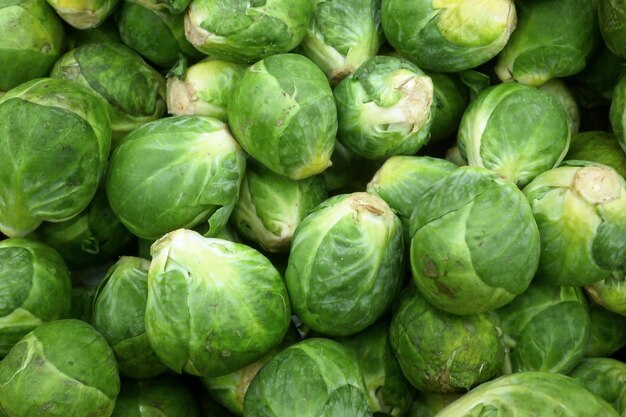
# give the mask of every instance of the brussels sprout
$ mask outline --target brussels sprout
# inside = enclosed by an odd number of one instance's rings
[[[279,273],[263,255],[247,246],[218,239],[205,238],[193,231],[182,229],[167,234],[152,246],[152,259],[148,279],[148,296],[146,312],[146,331],[150,343],[161,360],[177,373],[183,371],[198,376],[218,376],[234,371],[261,357],[282,341],[290,322],[290,305],[286,289]]]
[[[119,0],[47,0],[61,18],[71,26],[78,29],[87,29],[94,28],[102,24],[113,11],[119,2]]]
[[[69,220],[57,223],[49,223],[45,222],[28,237],[39,240],[52,247],[60,253],[68,267],[72,270],[76,270],[98,265],[113,259],[124,251],[133,240],[133,236],[121,223],[110,208],[104,187],[101,187],[88,207],[81,213]]]
[[[232,214],[231,221],[241,235],[261,245],[263,249],[269,252],[288,252],[295,229],[304,217],[327,198],[324,177],[316,176],[297,181],[281,176],[258,164],[249,164],[246,170],[239,197]]]
[[[477,416],[502,417],[550,417],[557,416],[580,417],[598,416],[607,417],[618,417],[617,412],[605,401],[580,385],[571,378],[563,375],[544,372],[522,372],[501,377],[495,380],[483,384],[449,405],[440,412],[437,417]]]
[[[587,0],[526,0],[516,3],[518,14],[518,24],[509,41],[499,55],[495,71],[502,81],[514,80],[532,86],[540,86],[553,77],[564,77],[578,73],[584,68],[597,38],[597,25],[595,21],[595,1]]]
[[[437,309],[425,300],[415,288],[411,287],[403,293],[394,311],[389,333],[389,340],[404,374],[414,387],[422,391],[443,393],[467,390],[476,385],[498,376],[504,360],[504,343],[497,316],[491,312],[461,316],[453,315]]]
[[[507,371],[517,372],[526,371],[542,371],[562,373],[568,373],[582,360],[588,343],[590,331],[590,321],[585,298],[581,289],[576,287],[559,287],[532,283],[529,288],[510,303],[497,311],[502,323],[508,350]]]
[[[409,221],[417,200],[428,188],[452,172],[457,167],[451,162],[441,159],[424,156],[393,156],[386,160],[367,186],[367,192],[382,198],[394,211],[402,221],[406,242],[409,243]]]
[[[398,51],[422,68],[443,72],[455,72],[476,67],[490,60],[504,47],[516,24],[516,10],[512,0],[409,0],[382,0],[382,23],[384,32],[390,44]]]
[[[590,331],[590,338],[585,352],[585,356],[590,357],[608,357],[626,346],[626,317],[614,313],[598,305],[594,302],[589,302]]]
[[[52,321],[67,317],[70,309],[71,293],[71,283],[69,271],[58,253],[49,246],[32,240],[20,238],[11,238],[0,241],[0,357],[5,356],[9,351],[22,337],[45,321]]]
[[[626,316],[626,271],[614,271],[607,277],[599,281],[586,286],[585,289],[594,302],[607,309],[622,316]]]
[[[573,136],[571,142],[568,152],[565,158],[567,160],[581,160],[595,162],[610,166],[619,174],[623,177],[626,177],[626,154],[620,147],[615,136],[611,133],[600,131],[591,131],[587,132],[583,132]]]
[[[619,143],[625,153],[626,151],[626,74],[621,77],[621,78],[614,90],[614,94],[609,113],[611,125]]]
[[[167,75],[167,105],[169,113],[175,115],[196,115],[213,117],[227,123],[227,104],[228,96],[234,85],[243,75],[245,68],[241,65],[225,61],[213,60],[208,58],[189,67],[186,66],[186,60],[184,56],[173,69]]]
[[[582,361],[570,374],[576,381],[593,393],[602,398],[614,407],[618,412],[620,416],[626,415],[626,364],[617,360],[608,358],[587,358]]]
[[[529,201],[541,235],[541,254],[537,276],[538,280],[554,285],[577,286],[590,284],[607,278],[614,270],[626,270],[626,181],[608,166],[577,161],[570,161],[567,165],[542,173],[523,190]]]
[[[559,165],[567,152],[571,136],[567,114],[557,98],[550,93],[517,83],[506,83],[491,87],[483,91],[468,107],[462,118],[458,134],[458,145],[462,156],[470,165],[488,168],[521,187],[528,183],[539,174]]]
[[[571,134],[574,135],[578,133],[580,125],[580,112],[575,98],[573,94],[565,83],[559,79],[551,79],[542,85],[539,89],[550,93],[557,98],[564,108],[568,117],[569,125]]]
[[[380,19],[380,6],[381,0],[354,0],[350,1],[332,0],[314,0],[314,14],[305,37],[300,45],[302,52],[322,69],[329,79],[331,84],[335,85],[347,76],[354,72],[364,61],[376,55],[383,41],[382,29]]]
[[[184,21],[183,15],[175,15],[166,10],[155,10],[131,0],[123,2],[117,19],[121,40],[149,61],[160,67],[168,68],[175,65],[181,55],[199,59],[204,56],[201,52],[195,49],[189,42],[185,36]]]
[[[63,51],[65,36],[63,26],[60,19],[45,0],[1,0],[0,5],[0,69],[0,91],[6,91],[34,78],[46,76],[53,65]]]
[[[581,107],[587,109],[609,104],[612,97],[614,88],[624,71],[622,60],[614,54],[602,43],[598,50],[589,60],[585,69],[574,76],[567,79],[568,83],[572,88]]]
[[[410,250],[413,278],[418,288],[427,300],[440,309],[455,314],[471,314],[491,310],[505,305],[528,287],[537,268],[540,250],[538,230],[528,203],[520,190],[511,183],[501,178],[497,174],[480,167],[459,167],[444,179],[438,182],[425,192],[415,203],[415,208],[410,221],[411,246]]]
[[[182,382],[171,376],[162,376],[144,380],[122,380],[121,389],[111,417],[199,417],[201,412],[192,392]]]
[[[0,231],[8,236],[24,236],[38,227],[42,221],[60,222],[70,219],[85,209],[93,197],[104,171],[110,148],[111,128],[104,102],[87,88],[71,81],[45,78],[21,84],[0,98],[0,155]]]
[[[427,75],[431,78],[434,88],[434,100],[435,108],[433,120],[430,129],[430,142],[432,143],[440,141],[447,138],[455,133],[460,123],[463,114],[469,102],[469,91],[466,85],[461,81],[460,77],[454,74],[427,72]]]
[[[406,417],[433,417],[441,410],[454,401],[461,397],[462,393],[422,393],[420,392],[414,400]]]
[[[201,378],[201,382],[213,399],[237,415],[243,415],[244,409],[244,398],[250,384],[260,369],[275,355],[287,347],[299,341],[300,337],[296,329],[292,325],[281,343],[267,354],[256,361],[252,362],[233,372],[222,376]]]
[[[294,311],[301,321],[313,330],[333,336],[346,336],[359,332],[372,324],[389,309],[403,282],[403,256],[404,248],[401,223],[386,203],[378,197],[365,193],[355,193],[332,197],[320,205],[299,224],[293,239],[285,279]]]
[[[79,320],[67,319],[43,324],[22,338],[0,363],[0,407],[8,417],[33,417],[45,415],[47,417],[107,417],[111,415],[120,389],[120,382],[114,355],[106,340],[88,324]]]
[[[336,142],[333,152],[331,155],[331,166],[324,170],[322,174],[325,180],[327,191],[334,191],[342,188],[350,184],[352,179],[357,175],[357,172],[362,162],[362,158],[345,148],[340,142]]]
[[[148,270],[151,263],[144,259],[124,256],[113,266],[99,285],[95,297],[93,308],[92,324],[105,338],[115,353],[120,373],[126,377],[135,378],[149,378],[165,372],[167,368],[158,358],[149,344],[145,331],[145,323],[144,318],[148,293]]]
[[[133,233],[142,238],[156,239],[177,228],[192,227],[209,218],[212,234],[218,233],[226,223],[238,198],[239,190],[245,168],[245,155],[229,132],[225,124],[215,119],[197,116],[180,116],[158,120],[143,125],[130,133],[112,155],[107,178],[107,193],[111,207],[124,225]]]
[[[158,72],[146,64],[141,57],[128,48],[121,44],[111,42],[87,44],[72,50],[61,57],[52,69],[50,76],[54,78],[61,78],[77,82],[89,88],[106,100],[114,139],[119,138],[130,131],[150,121],[157,119],[163,115],[166,107],[165,100],[165,80]]]
[[[297,180],[318,174],[329,166],[337,129],[336,107],[332,92],[325,76],[312,62],[303,56],[292,54],[281,54],[272,56],[256,63],[247,69],[241,80],[236,84],[228,99],[228,120],[233,133],[243,148],[255,159],[276,173]]]
[[[313,15],[313,0],[192,0],[185,14],[185,36],[195,47],[209,56],[230,61],[251,63],[272,55],[289,52],[299,44],[306,34],[309,23]]]
[[[70,27],[67,28],[67,37],[68,51],[90,43],[97,43],[106,42],[121,43],[118,28],[113,18],[108,18],[100,25],[94,28],[82,30]]]
[[[414,389],[403,374],[395,355],[388,340],[388,331],[390,323],[389,319],[382,319],[358,334],[348,337],[344,337],[338,340],[357,360],[363,375],[370,408],[375,413],[381,413],[386,416],[401,417],[406,415],[411,404],[414,394]]]
[[[356,154],[369,159],[385,158],[393,155],[404,154],[409,155],[414,154],[425,144],[429,137],[429,130],[433,117],[433,103],[434,99],[433,84],[430,78],[414,65],[407,61],[389,56],[377,56],[366,61],[349,77],[343,80],[334,90],[339,124],[337,139],[347,148]]]
[[[600,30],[603,38],[608,48],[615,54],[621,58],[626,59],[626,2],[623,0],[597,0],[598,14],[598,21]]]
[[[289,347],[273,357],[259,372],[250,385],[244,399],[244,417],[282,417],[293,416],[296,409],[299,417],[337,416],[364,417],[371,417],[362,375],[357,361],[340,343],[326,339],[312,338],[303,341]]]

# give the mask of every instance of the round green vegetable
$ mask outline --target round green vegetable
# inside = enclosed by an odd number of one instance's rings
[[[458,145],[462,156],[470,165],[488,168],[521,187],[528,183],[539,174],[559,165],[567,152],[571,136],[567,114],[558,99],[551,94],[519,83],[504,83],[486,89],[469,105],[462,118],[458,134]]]
[[[45,78],[24,83],[0,97],[0,155],[0,231],[8,236],[24,236],[34,230],[44,221],[56,222],[68,220],[85,209],[95,194],[108,160],[111,141],[111,129],[104,101],[87,88],[71,81]]]
[[[443,72],[456,72],[476,67],[490,60],[504,47],[516,25],[516,9],[513,0],[382,0],[382,23],[384,32],[389,43],[401,54],[407,57],[421,68]]]
[[[280,54],[261,60],[248,68],[242,78],[235,86],[229,97],[228,104],[228,119],[231,130],[245,151],[262,164],[276,173],[296,180],[306,178],[320,173],[330,166],[330,157],[333,150],[337,128],[337,119],[335,102],[329,85],[324,73],[305,57],[293,54]]]
[[[71,26],[78,29],[87,29],[94,28],[102,24],[106,19],[114,10],[120,0],[47,0],[61,18]]]
[[[389,56],[379,56],[367,60],[349,77],[343,80],[334,90],[339,124],[337,138],[343,145],[357,155],[371,159],[378,159],[400,154],[413,155],[427,142],[434,112],[434,96],[432,80],[417,67],[408,61]]]
[[[570,374],[576,381],[593,393],[602,398],[614,407],[618,412],[620,416],[626,415],[626,364],[618,360],[607,358],[587,358],[582,361]]]
[[[605,165],[572,160],[568,164],[541,174],[523,190],[530,203],[541,237],[541,255],[536,279],[553,285],[572,286],[585,285],[600,281],[610,276],[613,271],[626,270],[626,181],[611,168]]]
[[[115,400],[120,390],[120,381],[113,352],[103,337],[88,324],[79,320],[69,319],[45,323],[29,333],[17,343],[0,363],[0,407],[8,417],[38,417],[44,415],[48,417],[109,417],[115,405]]]
[[[409,221],[417,200],[429,188],[452,172],[457,167],[453,163],[443,159],[421,156],[393,156],[386,160],[367,185],[367,192],[378,196],[385,200],[402,221],[407,244],[409,240]]]
[[[626,58],[626,2],[623,0],[597,0],[598,23],[605,43],[612,52],[623,59]]]
[[[4,357],[15,344],[26,334],[44,322],[57,320],[68,316],[70,310],[71,292],[71,283],[70,274],[60,255],[51,247],[33,240],[20,238],[11,238],[0,241],[0,357]]]
[[[244,414],[244,399],[249,386],[259,371],[272,357],[280,352],[287,347],[295,343],[301,339],[295,327],[291,326],[282,342],[268,353],[259,359],[248,364],[243,367],[232,372],[221,376],[201,378],[201,382],[213,399],[238,416]]]
[[[145,331],[145,315],[148,292],[148,270],[150,265],[149,261],[139,258],[124,256],[110,268],[106,276],[100,283],[96,292],[93,307],[92,324],[105,338],[115,353],[120,373],[126,377],[135,378],[149,378],[165,372],[167,368],[158,358],[149,344]]]
[[[540,86],[552,78],[569,76],[580,72],[585,66],[597,38],[596,10],[595,1],[585,0],[527,0],[516,3],[518,14],[518,24],[505,47],[499,55],[495,70],[499,78],[503,81],[515,80],[521,83],[533,86]]]
[[[405,376],[420,391],[445,393],[467,390],[500,374],[505,352],[504,343],[497,316],[492,312],[460,316],[450,314],[436,308],[426,301],[415,288],[411,288],[403,293],[394,311],[389,333],[389,340]]]
[[[533,283],[527,290],[497,312],[501,320],[507,346],[507,367],[509,372],[533,371],[559,372],[565,374],[572,370],[583,358],[588,344],[590,332],[590,321],[586,302],[582,289],[575,287],[562,287]]]
[[[144,239],[156,239],[173,230],[184,227],[193,227],[208,219],[212,234],[218,233],[226,223],[237,200],[245,168],[245,156],[238,144],[230,134],[225,124],[215,119],[197,116],[181,116],[161,119],[143,125],[130,133],[112,155],[108,172],[106,187],[111,207],[124,225],[134,234]]]
[[[173,14],[166,10],[158,10],[144,4],[130,0],[124,0],[121,6],[117,20],[120,36],[123,42],[158,67],[169,68],[175,65],[181,55],[197,59],[201,59],[204,55],[193,47],[185,37],[184,18],[182,14]]]
[[[128,48],[121,44],[113,42],[88,43],[74,49],[62,56],[56,63],[51,72],[50,76],[54,78],[61,78],[77,82],[89,88],[106,100],[113,136],[117,139],[134,129],[150,121],[160,118],[165,113],[165,80],[158,72],[145,63],[141,57]]]
[[[185,14],[185,36],[195,47],[209,56],[230,61],[251,63],[272,55],[289,52],[299,44],[306,34],[313,11],[313,0],[192,0]]]
[[[167,102],[168,112],[173,115],[196,115],[213,117],[227,123],[227,103],[229,94],[233,87],[239,80],[243,74],[245,69],[242,65],[225,61],[216,60],[208,58],[188,67],[186,65],[186,59],[182,59],[167,75]]]
[[[314,13],[305,36],[300,46],[302,52],[322,69],[329,79],[331,84],[335,85],[352,73],[366,60],[376,55],[383,41],[380,11],[381,0],[354,0],[350,1],[334,0],[314,0]]]
[[[249,164],[246,170],[239,197],[232,214],[231,221],[241,235],[259,244],[265,250],[269,252],[288,252],[290,247],[294,232],[304,217],[317,206],[325,200],[327,196],[325,182],[323,176],[316,176],[297,181],[281,176],[258,164]]]
[[[415,208],[410,221],[411,246],[410,250],[413,278],[419,290],[430,303],[445,311],[456,314],[470,314],[488,311],[505,305],[527,289],[536,271],[540,252],[539,233],[527,200],[517,187],[491,171],[478,167],[459,167],[424,193],[415,203]]]
[[[386,203],[378,197],[365,193],[354,193],[332,197],[320,205],[300,223],[294,235],[285,276],[285,280],[294,311],[301,321],[313,330],[333,336],[346,336],[359,332],[372,324],[390,308],[404,280],[403,267],[404,246],[401,222]]]
[[[618,417],[618,413],[606,401],[587,390],[571,378],[563,375],[543,372],[522,372],[505,376],[484,384],[471,391],[452,403],[436,415],[440,417],[478,416],[482,415],[492,417],[552,417],[556,416],[581,417],[597,416],[608,417]]]
[[[145,319],[148,339],[159,358],[170,368],[176,372],[184,372],[198,376],[218,376],[234,371],[263,356],[280,343],[288,328],[290,321],[290,303],[285,286],[279,273],[262,254],[247,246],[219,239],[205,238],[193,231],[181,229],[163,236],[151,248],[152,258],[148,278],[148,295]]]
[[[51,7],[43,0],[24,0],[20,1],[8,0],[1,0],[0,5],[0,69],[0,92],[9,90],[23,83],[38,77],[46,76],[63,51],[65,36],[61,20]]]
[[[259,372],[252,382],[244,399],[244,417],[282,417],[293,416],[295,409],[299,417],[338,416],[363,417],[372,417],[359,365],[355,358],[339,343],[327,339],[311,338],[287,348],[272,358]]]

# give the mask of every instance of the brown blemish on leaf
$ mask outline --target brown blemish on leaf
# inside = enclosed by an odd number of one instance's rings
[[[426,263],[422,271],[425,276],[431,278],[437,278],[438,276],[438,269],[437,265],[433,262],[433,260],[429,258],[426,262]]]

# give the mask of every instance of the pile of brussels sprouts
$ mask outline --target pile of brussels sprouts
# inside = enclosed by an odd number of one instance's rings
[[[94,0],[0,0],[0,417],[218,417],[241,415],[248,417],[610,417],[626,415],[626,245],[626,0]]]

